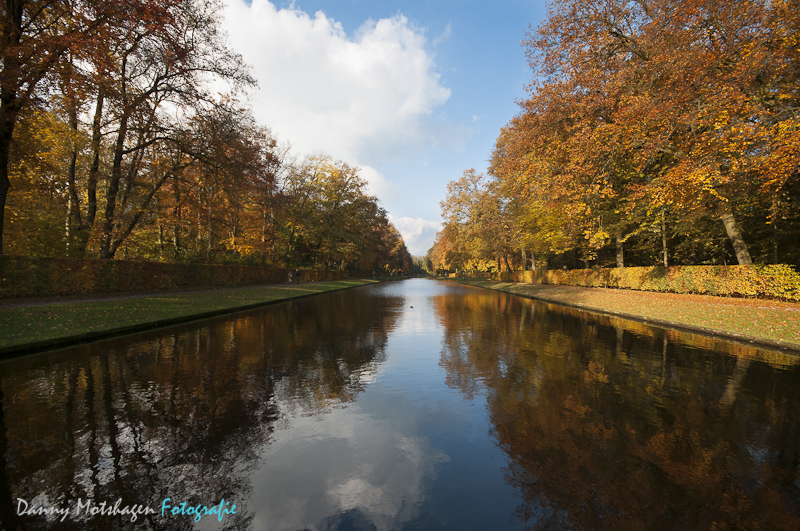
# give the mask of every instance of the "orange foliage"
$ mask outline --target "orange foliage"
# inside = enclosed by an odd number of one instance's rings
[[[529,85],[530,97],[521,103],[521,113],[500,132],[490,169],[508,200],[520,203],[517,226],[544,234],[545,228],[530,223],[530,212],[541,220],[546,212],[559,214],[561,234],[589,261],[614,237],[618,247],[654,227],[664,238],[663,261],[667,260],[665,217],[687,224],[702,218],[720,219],[740,264],[753,261],[737,220],[759,202],[769,205],[761,220],[762,225],[784,218],[794,200],[800,171],[800,120],[795,112],[800,98],[797,39],[799,20],[796,2],[680,0],[586,2],[579,0],[558,0],[551,3],[548,18],[530,34],[525,46],[536,80]]]

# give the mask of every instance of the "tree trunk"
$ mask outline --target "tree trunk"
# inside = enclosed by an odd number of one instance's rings
[[[92,159],[88,175],[86,189],[86,215],[79,227],[75,237],[75,254],[79,256],[85,255],[88,242],[95,221],[97,209],[97,186],[99,170],[102,132],[101,130],[103,106],[105,97],[101,90],[98,94],[95,112],[92,127],[92,139],[91,143]]]
[[[67,256],[70,256],[70,241],[72,237],[71,224],[71,215],[73,208],[72,198],[68,196],[67,201],[68,202],[67,209],[67,214],[65,220],[65,234],[66,250]]]
[[[262,213],[261,240],[263,250],[266,255],[267,230],[268,220],[268,211],[266,205],[263,206]]]
[[[777,218],[773,223],[773,241],[774,261],[775,265],[779,263],[778,258],[778,231]]]
[[[7,195],[10,188],[10,181],[8,177],[8,170],[10,150],[16,118],[16,116],[10,116],[11,112],[2,112],[2,118],[0,118],[0,255],[3,255],[4,233],[4,217]],[[4,100],[3,106],[7,105]]]
[[[212,211],[212,206],[209,198],[209,202],[207,210],[207,236],[208,234],[207,249],[209,257],[213,251],[214,243],[213,245],[214,232],[213,234]]]
[[[92,160],[87,183],[87,222],[93,224],[96,215],[97,205],[97,199],[96,195],[100,160],[101,144],[102,132],[101,127],[104,101],[105,96],[102,91],[98,93],[95,115],[93,119],[92,132]]]
[[[621,229],[617,229],[615,234],[616,250],[616,268],[624,268],[624,251],[622,237],[622,233]]]
[[[76,187],[76,179],[78,150],[75,144],[75,139],[78,133],[78,124],[77,109],[71,101],[69,112],[69,124],[74,136],[70,151],[70,159],[68,167],[68,206],[65,231],[67,256],[71,256],[75,255],[75,247],[72,241],[75,235],[73,228],[78,229],[82,224],[79,199]]]
[[[114,157],[110,180],[106,195],[106,205],[100,249],[100,258],[107,259],[114,258],[111,249],[111,245],[115,224],[115,214],[120,182],[122,178],[122,161],[124,154],[124,144],[127,133],[128,117],[124,114],[120,121],[120,125],[115,146]]]
[[[196,235],[195,239],[196,245],[199,251],[202,240],[202,224],[203,226],[201,210],[198,208],[196,212]]]
[[[752,265],[752,260],[741,233],[737,225],[730,202],[723,202],[723,209],[721,219],[728,235],[733,245],[736,255],[737,260],[739,265]]]
[[[19,92],[22,81],[20,66],[20,55],[18,49],[22,34],[24,2],[11,2],[6,1],[3,7],[2,17],[3,29],[0,35],[2,39],[2,68],[0,68],[0,257],[4,251],[4,218],[7,195],[10,189],[10,182],[8,174],[11,148],[14,130],[22,104],[19,97]]]
[[[668,266],[668,253],[667,244],[666,225],[665,220],[666,216],[662,209],[661,224],[662,250],[663,258],[663,264],[666,269]]]
[[[270,256],[270,264],[275,265],[275,250],[276,246],[275,229],[275,219],[273,207],[271,205],[270,210],[270,241],[271,245],[270,247],[271,251]]]
[[[521,251],[522,266],[522,270],[523,274],[526,270],[527,266],[527,261],[526,252],[524,248]]]
[[[777,197],[773,195],[772,208],[772,214],[773,236],[773,258],[774,264],[778,264],[778,235],[779,237],[778,222],[779,217],[778,214],[778,204]]]
[[[511,272],[512,270],[512,269],[509,263],[506,253],[502,253],[502,256],[508,272]]]
[[[173,226],[173,238],[174,252],[177,253],[180,248],[180,236],[181,218],[182,212],[180,204],[181,199],[180,190],[180,181],[178,177],[174,175],[174,189],[173,187],[175,205],[173,211],[174,215]]]

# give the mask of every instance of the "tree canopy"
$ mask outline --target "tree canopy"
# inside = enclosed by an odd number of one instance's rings
[[[241,57],[229,48],[219,29],[219,5],[211,0],[183,0],[120,2],[19,0],[2,4],[0,32],[0,253],[170,260],[231,261],[279,266],[348,268],[362,271],[410,269],[412,260],[402,240],[355,167],[322,155],[297,162],[269,129],[257,122],[246,102],[246,90],[256,85]]]
[[[496,247],[511,236],[517,249],[531,251],[555,266],[688,264],[776,262],[800,265],[800,252],[795,243],[800,237],[800,107],[798,47],[800,8],[797,1],[642,0],[590,2],[555,0],[550,5],[547,19],[537,28],[530,30],[524,44],[533,74],[528,97],[520,103],[520,113],[500,131],[489,170],[492,185],[505,207],[511,229],[496,234]],[[446,232],[465,234],[474,228],[474,220],[452,219],[445,208]]]

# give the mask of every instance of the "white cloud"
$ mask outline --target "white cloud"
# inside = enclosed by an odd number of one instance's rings
[[[424,255],[428,250],[432,244],[435,234],[441,229],[442,225],[440,222],[428,220],[420,218],[400,217],[389,215],[389,219],[402,236],[407,248],[412,255],[417,256]]]
[[[434,46],[438,46],[447,40],[452,36],[452,24],[449,22],[443,33],[436,37],[433,42]]]
[[[380,198],[390,197],[397,194],[401,188],[396,184],[386,180],[382,174],[374,168],[367,166],[359,166],[359,176],[368,182],[368,193]]]
[[[434,110],[448,101],[450,90],[441,85],[432,55],[427,52],[425,30],[415,27],[403,14],[377,21],[367,20],[352,36],[348,36],[339,23],[318,11],[313,17],[293,7],[279,8],[265,0],[253,0],[249,5],[241,0],[227,0],[225,26],[233,46],[254,69],[260,87],[252,99],[256,118],[303,153],[323,151],[350,163],[375,165],[396,156],[436,144],[442,133],[442,125],[431,118]]]

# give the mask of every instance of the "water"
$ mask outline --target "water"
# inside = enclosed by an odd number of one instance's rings
[[[800,529],[800,375],[796,356],[663,329],[444,282],[411,280],[332,293],[204,322],[0,363],[0,529],[221,529],[288,530],[493,529]]]

